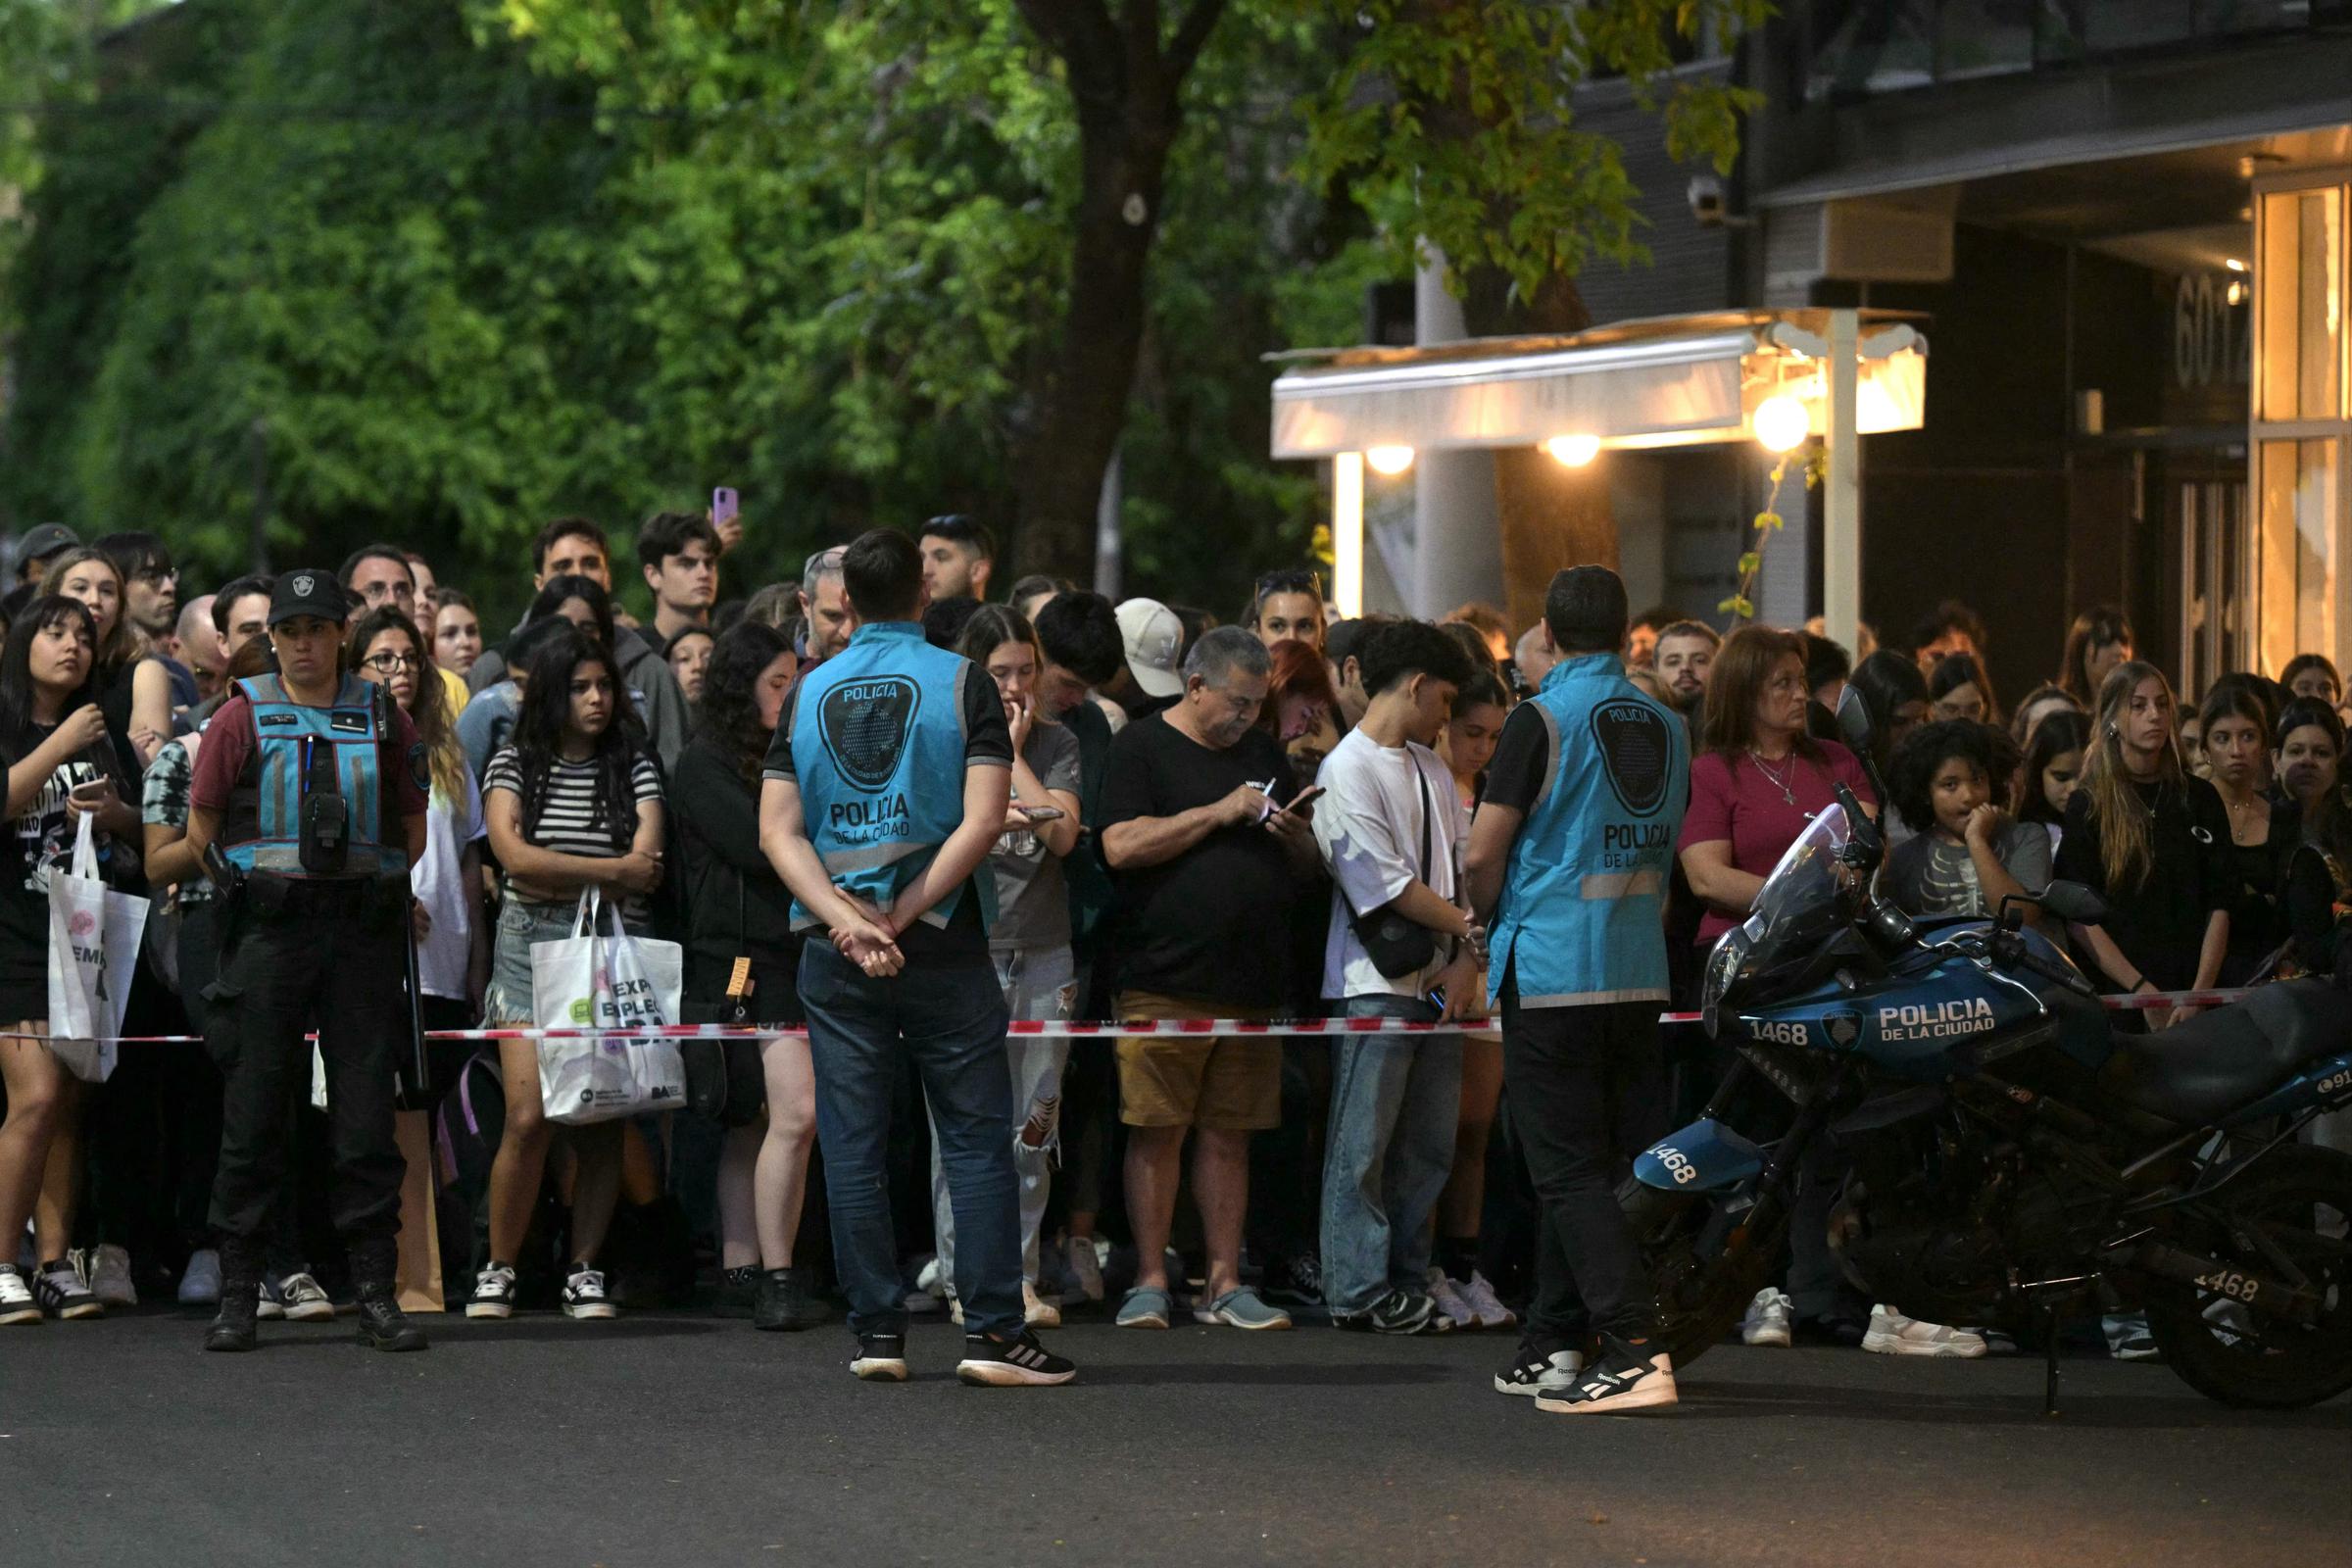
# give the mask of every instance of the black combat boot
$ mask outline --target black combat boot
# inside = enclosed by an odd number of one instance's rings
[[[259,1238],[223,1237],[220,1244],[221,1288],[219,1314],[208,1330],[203,1347],[208,1351],[242,1352],[257,1349],[257,1314],[264,1268],[264,1248]]]
[[[359,1239],[349,1245],[349,1257],[358,1299],[359,1342],[369,1348],[387,1351],[420,1351],[429,1348],[425,1336],[410,1322],[398,1305],[395,1286],[397,1243],[392,1235]]]
[[[753,1309],[754,1327],[767,1331],[802,1331],[827,1322],[831,1312],[814,1291],[810,1268],[788,1267],[763,1271],[759,1284]]]

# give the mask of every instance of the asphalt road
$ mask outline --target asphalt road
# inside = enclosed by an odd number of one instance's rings
[[[2038,1360],[1901,1361],[1853,1351],[1721,1348],[1688,1371],[1681,1407],[1655,1416],[1568,1419],[1491,1393],[1487,1378],[1511,1345],[1498,1335],[1390,1342],[1310,1329],[1267,1336],[1189,1327],[1160,1334],[1078,1325],[1051,1337],[1083,1370],[1065,1390],[982,1391],[953,1381],[954,1332],[934,1319],[913,1331],[911,1384],[869,1387],[849,1378],[843,1329],[775,1337],[701,1317],[637,1315],[598,1325],[534,1314],[499,1326],[429,1317],[436,1348],[420,1357],[366,1353],[342,1326],[266,1325],[262,1354],[204,1356],[197,1320],[153,1310],[95,1323],[0,1330],[0,1561],[14,1563],[368,1565],[1079,1563],[1809,1564],[2335,1564],[2352,1562],[2352,1401],[2280,1416],[2210,1404],[2158,1366],[2069,1360],[2063,1416],[2042,1418]]]

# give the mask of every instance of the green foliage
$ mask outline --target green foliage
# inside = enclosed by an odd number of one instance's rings
[[[1642,102],[1662,114],[1670,155],[1728,172],[1738,146],[1738,118],[1756,104],[1756,95],[1701,74],[1674,75],[1679,53],[1703,39],[1728,38],[1762,23],[1765,0],[1606,0],[1586,4],[1530,4],[1523,0],[1328,0],[1334,19],[1353,34],[1344,65],[1308,106],[1314,132],[1309,168],[1318,180],[1348,179],[1378,219],[1401,266],[1414,263],[1424,240],[1445,255],[1456,282],[1485,268],[1499,270],[1525,299],[1555,273],[1573,276],[1594,258],[1625,264],[1647,257],[1636,233],[1635,191],[1616,142],[1576,124],[1574,94],[1580,83],[1603,76],[1624,76]]]

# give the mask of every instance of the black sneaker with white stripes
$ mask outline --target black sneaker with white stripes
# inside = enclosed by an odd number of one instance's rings
[[[32,1296],[46,1316],[63,1322],[104,1316],[104,1307],[69,1259],[44,1264],[35,1272],[31,1285]]]
[[[566,1316],[583,1320],[610,1320],[617,1314],[608,1295],[604,1273],[582,1262],[575,1262],[561,1295],[563,1310]]]
[[[1537,1394],[1537,1409],[1549,1413],[1610,1413],[1671,1405],[1679,1399],[1668,1354],[1651,1337],[1629,1340],[1605,1332],[1600,1336],[1600,1358],[1561,1390]]]
[[[1523,1343],[1510,1365],[1494,1377],[1494,1387],[1497,1393],[1522,1396],[1561,1395],[1572,1385],[1583,1368],[1584,1358],[1580,1351],[1567,1348],[1545,1349],[1540,1346]]]
[[[967,1385],[995,1387],[1051,1386],[1068,1383],[1077,1371],[1073,1361],[1046,1350],[1031,1331],[1024,1330],[1015,1340],[1000,1340],[985,1334],[967,1335],[964,1358],[957,1364],[956,1376]]]

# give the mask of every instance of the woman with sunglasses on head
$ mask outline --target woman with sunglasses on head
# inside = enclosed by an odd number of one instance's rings
[[[74,599],[51,595],[36,599],[16,621],[0,651],[0,761],[7,762],[7,839],[12,863],[0,865],[0,1082],[6,1088],[7,1115],[0,1128],[0,1325],[38,1323],[44,1315],[65,1320],[102,1316],[103,1306],[68,1256],[83,1086],[47,1048],[50,879],[73,853],[78,825],[86,816],[106,841],[135,842],[139,818],[129,804],[92,683],[100,641],[92,614]],[[17,1272],[15,1250],[29,1217],[33,1222],[34,1276],[27,1281]]]
[[[2086,711],[2095,703],[2108,674],[2118,665],[2134,658],[2133,630],[2120,608],[2102,604],[2076,615],[2065,641],[2061,669],[2055,684]]]

